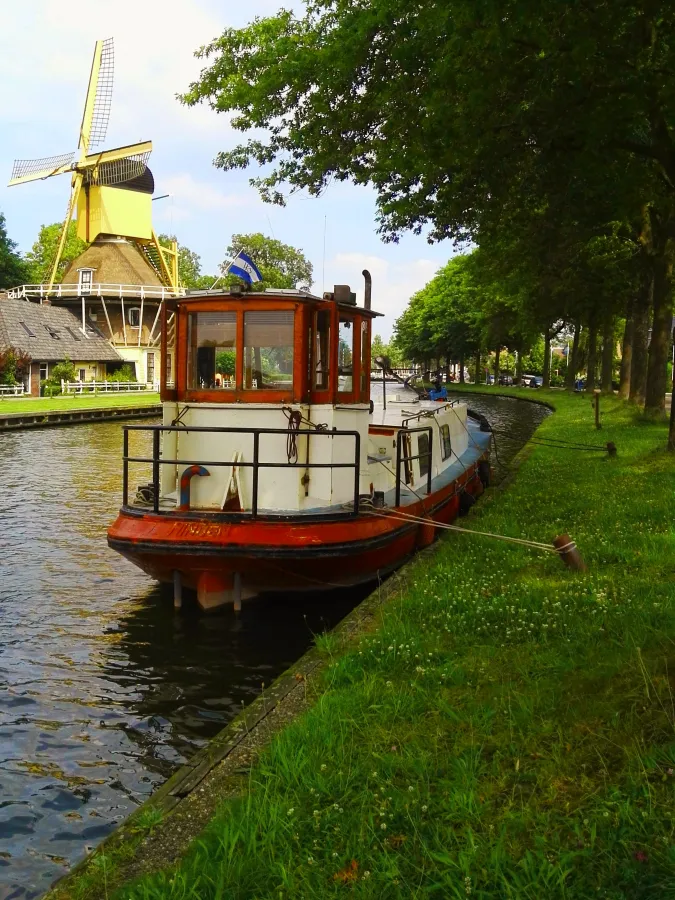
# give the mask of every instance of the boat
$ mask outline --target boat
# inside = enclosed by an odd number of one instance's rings
[[[410,392],[371,398],[371,331],[376,312],[371,309],[371,277],[366,270],[363,307],[346,284],[318,296],[302,290],[215,290],[164,298],[161,311],[161,376],[162,424],[123,426],[123,504],[108,532],[108,545],[158,581],[173,585],[175,603],[180,606],[185,588],[195,591],[200,608],[207,611],[230,604],[239,610],[244,599],[266,592],[343,588],[383,578],[434,540],[441,526],[467,511],[490,481],[490,426],[459,400],[434,401]]]

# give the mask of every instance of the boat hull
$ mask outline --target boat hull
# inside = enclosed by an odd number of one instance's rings
[[[401,508],[370,511],[354,517],[327,519],[261,517],[254,520],[242,516],[238,521],[218,513],[182,512],[156,514],[123,507],[108,533],[108,545],[157,580],[195,590],[201,607],[207,609],[241,601],[241,597],[273,591],[343,588],[376,580],[396,569],[420,549],[434,541],[438,530],[431,524],[405,520],[406,515],[427,518],[439,523],[450,523],[459,515],[462,492],[477,498],[485,488],[479,476],[479,464],[488,458],[487,451],[450,484]]]

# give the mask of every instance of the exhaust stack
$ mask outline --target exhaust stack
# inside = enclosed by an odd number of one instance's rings
[[[370,311],[371,307],[372,283],[372,278],[370,272],[366,269],[362,270],[362,274],[365,280],[364,303],[364,308]]]

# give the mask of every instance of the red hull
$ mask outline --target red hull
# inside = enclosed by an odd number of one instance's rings
[[[366,513],[355,518],[310,521],[265,519],[232,521],[215,514],[180,513],[157,514],[124,508],[108,531],[108,544],[160,582],[173,582],[175,572],[180,572],[182,585],[198,590],[200,597],[211,591],[232,589],[235,573],[239,573],[248,593],[278,590],[301,590],[347,586],[370,581],[397,568],[417,550],[431,543],[438,532],[433,526],[393,518],[397,511],[391,510],[392,518],[376,516]],[[478,474],[478,459],[457,480],[427,497],[399,510],[406,515],[423,516],[442,523],[452,522],[459,513],[461,491],[478,497],[484,489]]]

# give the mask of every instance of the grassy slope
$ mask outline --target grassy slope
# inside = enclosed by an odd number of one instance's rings
[[[406,589],[384,609],[379,626],[354,649],[337,648],[331,636],[318,641],[331,658],[322,692],[312,711],[276,739],[252,774],[250,795],[226,804],[178,867],[117,892],[123,898],[323,898],[349,896],[364,898],[658,898],[674,897],[675,677],[675,544],[672,525],[675,479],[673,459],[664,452],[666,426],[639,424],[617,400],[604,400],[604,431],[594,432],[589,398],[538,392],[559,410],[543,424],[537,435],[618,444],[618,457],[537,446],[508,491],[481,505],[469,521],[475,528],[548,541],[562,531],[573,534],[590,568],[585,576],[568,571],[556,557],[470,536],[448,535],[432,561],[420,560],[408,569]]]
[[[0,398],[0,415],[6,415],[16,413],[26,414],[56,411],[60,412],[96,408],[110,408],[124,406],[140,406],[160,404],[159,394],[154,392],[142,393],[111,393],[101,395],[77,395],[61,396],[53,398],[15,399],[7,398]]]

